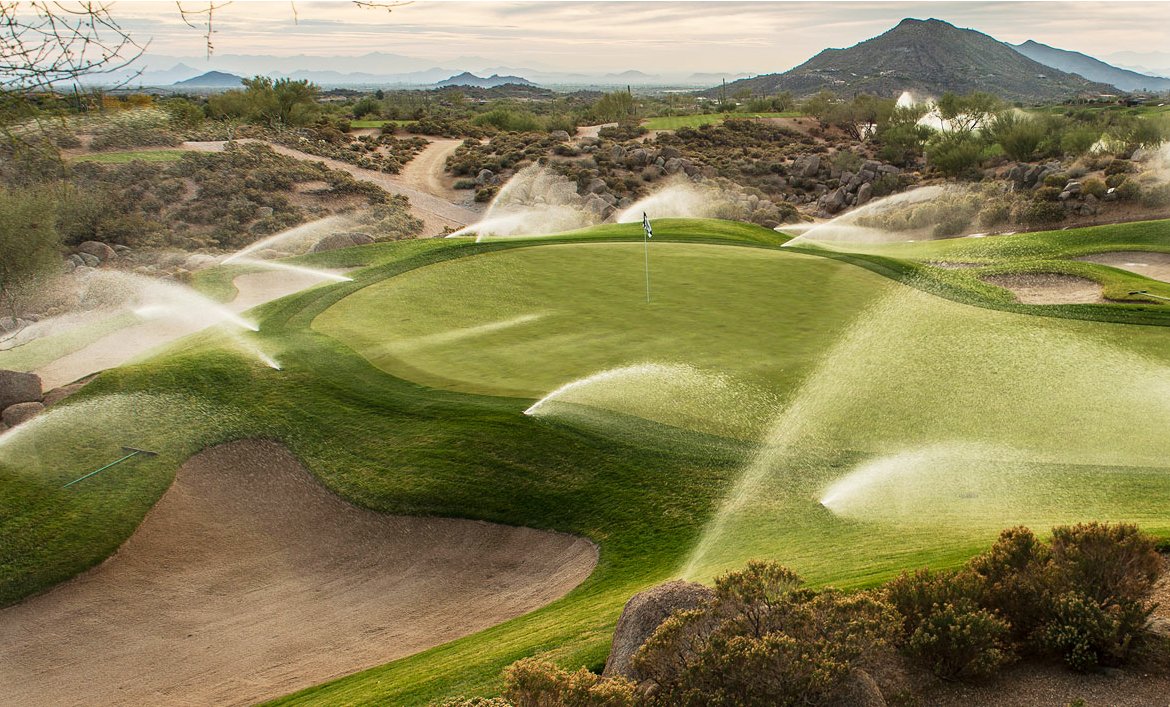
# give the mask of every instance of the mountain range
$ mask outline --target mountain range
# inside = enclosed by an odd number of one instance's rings
[[[1009,45],[1018,52],[1038,62],[1065,72],[1077,74],[1087,79],[1109,84],[1125,91],[1170,91],[1170,78],[1151,76],[1113,66],[1093,57],[1077,52],[1055,48],[1032,40],[1016,45]]]
[[[494,74],[488,77],[479,77],[467,71],[437,83],[436,87],[461,86],[467,86],[483,88],[492,88],[504,85],[511,84],[533,86],[537,84],[517,76],[502,76]]]
[[[729,93],[745,88],[762,95],[786,91],[802,97],[828,88],[839,94],[867,93],[894,97],[903,92],[937,96],[946,92],[967,93],[978,91],[988,92],[1010,101],[1033,102],[1059,100],[1078,95],[1115,93],[1117,89],[1111,85],[1090,80],[1035,61],[996,39],[971,29],[962,29],[941,20],[905,19],[889,31],[845,49],[826,49],[804,63],[786,72],[736,81],[726,85]],[[719,95],[719,89],[712,89],[706,93],[712,97]]]

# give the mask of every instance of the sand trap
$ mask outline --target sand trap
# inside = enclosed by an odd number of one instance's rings
[[[1154,279],[1170,282],[1170,253],[1166,253],[1135,251],[1114,251],[1076,258],[1077,260],[1105,265],[1139,274]]]
[[[993,275],[982,278],[989,283],[1010,290],[1020,303],[1037,305],[1100,303],[1106,302],[1102,295],[1102,286],[1093,280],[1067,275],[1052,273],[1032,273],[1034,274]]]
[[[117,330],[80,349],[67,354],[34,371],[41,377],[46,390],[70,383],[83,377],[139,359],[152,350],[207,327],[212,320],[187,320],[160,318]],[[253,307],[328,281],[318,276],[284,270],[265,270],[239,276],[233,281],[238,291],[237,297],[226,306],[231,312],[240,313]]]
[[[186,463],[165,495],[115,556],[94,570],[0,613],[0,701],[15,705],[173,704],[189,705],[254,703],[441,644],[533,610],[565,594],[589,576],[598,558],[594,544],[569,535],[464,520],[392,517],[353,507],[322,488],[281,444],[246,440],[206,450]]]

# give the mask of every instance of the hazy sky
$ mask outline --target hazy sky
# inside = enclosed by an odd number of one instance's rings
[[[565,70],[717,71],[763,73],[788,69],[826,47],[845,47],[881,33],[905,17],[938,18],[1014,43],[1029,39],[1098,56],[1120,51],[1158,51],[1170,47],[1170,2],[595,2],[445,2],[422,0],[389,11],[362,8],[344,0],[329,2],[300,0],[292,2],[237,1],[215,12],[215,54],[356,55],[379,50],[446,63],[459,56],[480,56],[505,66]],[[201,33],[184,25],[173,2],[122,2],[113,3],[114,15],[139,37],[151,37],[151,54],[196,57],[204,53]],[[206,8],[206,2],[183,2],[185,9]]]

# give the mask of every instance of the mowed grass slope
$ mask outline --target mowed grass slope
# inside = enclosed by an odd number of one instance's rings
[[[749,228],[716,248],[704,222],[657,225],[651,248],[655,300],[647,307],[638,265],[642,244],[598,242],[640,237],[639,225],[607,227],[556,241],[415,241],[321,254],[307,260],[320,265],[369,265],[354,280],[270,303],[254,313],[262,327],[257,342],[281,361],[284,371],[267,370],[208,332],[165,358],[108,373],[17,445],[0,443],[0,581],[9,602],[105,558],[160,495],[180,461],[197,449],[224,440],[258,436],[283,440],[330,489],[359,504],[386,512],[468,517],[582,534],[600,543],[602,558],[593,576],[563,601],[487,631],[284,699],[295,704],[420,704],[450,695],[491,693],[509,661],[544,650],[567,665],[601,665],[622,603],[644,586],[684,573],[700,578],[759,555],[790,564],[816,584],[869,585],[906,567],[954,565],[989,541],[1002,524],[1127,518],[1168,535],[1170,494],[1161,429],[1170,329],[1027,316],[964,305],[922,293],[847,261],[774,251],[781,239]],[[685,422],[640,418],[639,395],[600,396],[601,410],[568,404],[536,418],[522,413],[545,388],[604,368],[666,357],[675,363],[719,375],[668,383],[674,406],[692,411]],[[59,485],[139,440],[164,455],[96,477],[93,483],[68,492]],[[754,419],[754,442],[714,436],[726,417]],[[537,307],[561,312],[503,327],[476,328],[534,313]],[[81,445],[72,411],[91,426]],[[822,506],[833,485],[844,479],[849,487]]]

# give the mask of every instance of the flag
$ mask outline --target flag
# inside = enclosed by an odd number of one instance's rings
[[[652,238],[653,236],[651,225],[645,212],[644,211],[643,218],[643,226],[646,238]]]

